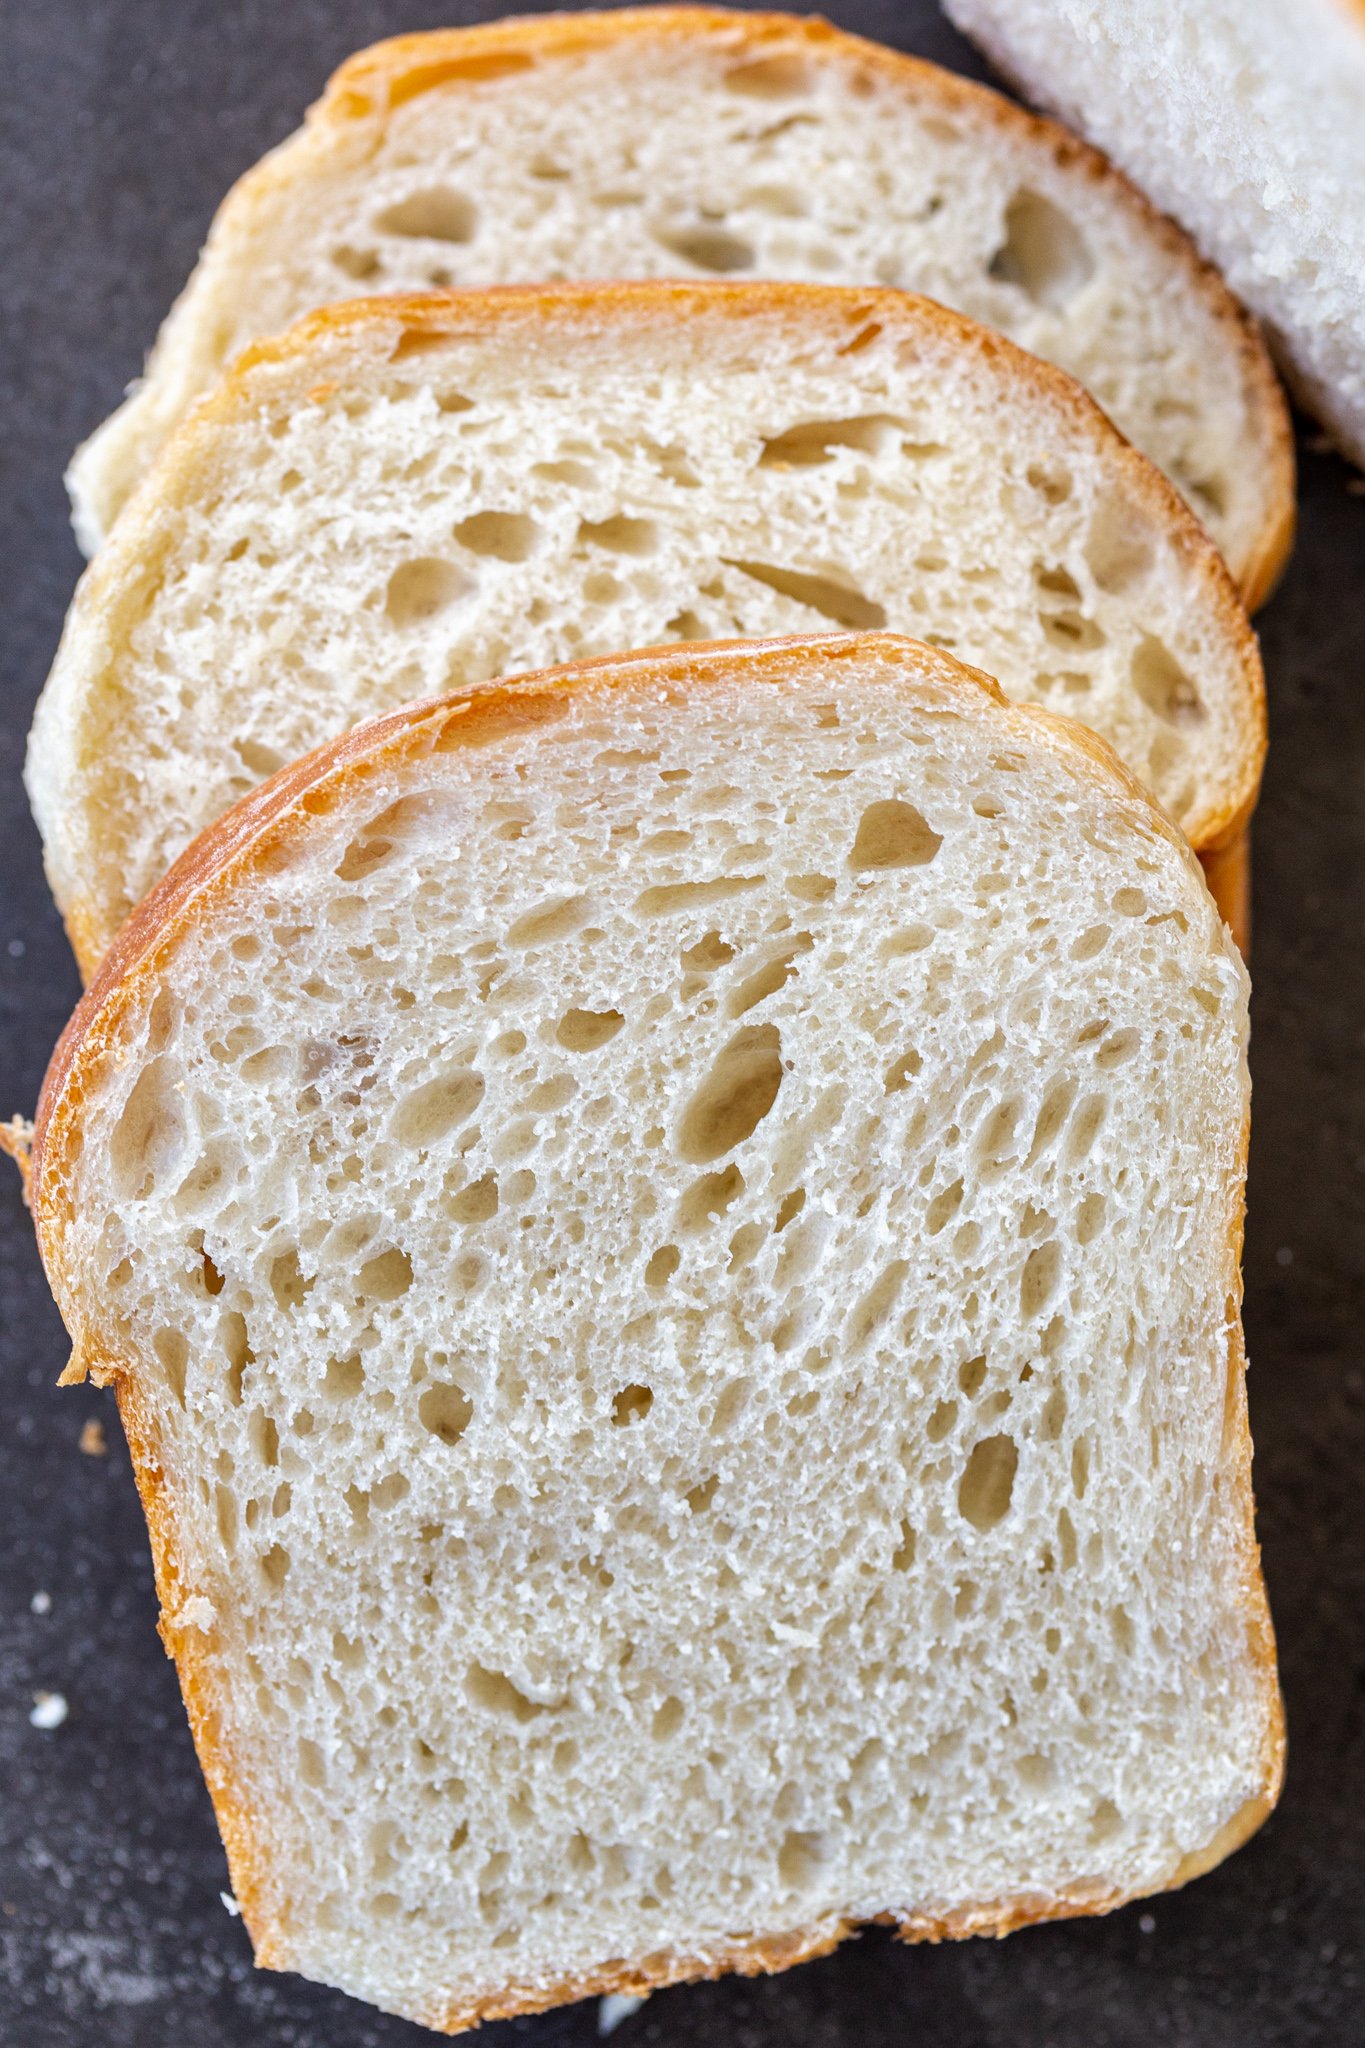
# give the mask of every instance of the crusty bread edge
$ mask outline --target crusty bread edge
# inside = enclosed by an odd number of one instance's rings
[[[85,1069],[116,1046],[122,1020],[183,934],[206,921],[217,895],[264,871],[284,846],[307,830],[307,818],[337,809],[376,770],[431,751],[499,741],[516,729],[554,719],[568,697],[643,683],[688,688],[731,675],[736,657],[780,687],[786,672],[832,671],[889,646],[913,653],[915,678],[959,691],[965,708],[989,703],[1023,737],[1069,759],[1126,804],[1146,828],[1178,851],[1192,880],[1203,873],[1184,839],[1140,782],[1098,735],[1040,707],[1010,703],[993,680],[942,652],[892,634],[859,634],[661,647],[558,668],[383,714],[279,771],[198,838],[126,923],[54,1051],[36,1113],[32,1152],[32,1209],[42,1258],[62,1313],[74,1317],[80,1288],[63,1257],[62,1228],[69,1154],[85,1096]],[[296,1967],[278,1887],[256,1851],[258,1829],[214,1698],[205,1627],[181,1621],[180,1548],[155,1423],[139,1392],[135,1365],[108,1349],[101,1334],[78,1328],[65,1380],[114,1381],[152,1546],[164,1642],[176,1662],[190,1725],[226,1849],[233,1886],[262,1968]],[[1204,1846],[1184,1856],[1154,1890],[1174,1888],[1213,1867],[1253,1834],[1277,1802],[1283,1776],[1285,1739],[1273,1633],[1256,1544],[1239,1296],[1230,1298],[1223,1469],[1233,1473],[1242,1605],[1266,1711],[1259,1786]],[[400,2008],[405,2015],[445,2034],[609,1991],[634,1992],[729,1973],[772,1973],[828,1952],[855,1930],[841,1917],[803,1930],[739,1937],[692,1955],[660,1952],[633,1963],[618,1958],[583,1976],[510,1983],[482,1999],[426,2000]],[[910,1941],[1004,1935],[1028,1924],[1111,1911],[1146,1892],[1081,1883],[1062,1892],[984,1901],[943,1916],[891,1909],[875,1917]],[[1244,1120],[1238,1158],[1238,1195],[1230,1232],[1231,1271],[1239,1274],[1249,1120]]]
[[[1135,236],[1152,241],[1187,279],[1231,343],[1239,365],[1248,418],[1266,483],[1266,518],[1246,560],[1234,568],[1240,594],[1250,610],[1268,598],[1290,554],[1296,522],[1294,438],[1288,408],[1259,328],[1183,229],[1162,212],[1103,154],[1059,124],[943,67],[836,28],[822,18],[683,5],[517,16],[467,27],[406,34],[381,41],[347,59],[332,76],[300,128],[243,175],[219,205],[207,247],[228,244],[278,188],[287,189],[297,174],[296,163],[325,148],[328,135],[387,114],[396,105],[463,76],[476,83],[489,64],[651,38],[662,46],[724,35],[737,56],[753,60],[774,49],[804,49],[875,76],[914,104],[959,114],[1042,151],[1102,187],[1132,218]],[[92,513],[81,514],[80,462],[111,422],[107,420],[77,452],[70,476],[81,543],[96,542]],[[155,374],[155,349],[145,375]]]
[[[1164,525],[1208,600],[1212,627],[1222,634],[1241,682],[1242,759],[1219,804],[1187,826],[1197,851],[1213,851],[1235,839],[1255,808],[1266,746],[1265,690],[1256,640],[1222,555],[1172,483],[1125,439],[1075,378],[938,302],[898,290],[775,280],[732,282],[635,282],[527,284],[338,301],[307,314],[283,335],[260,340],[243,351],[217,387],[184,418],[126,507],[115,532],[85,574],[35,719],[29,767],[44,754],[54,710],[50,695],[92,619],[106,643],[101,669],[116,670],[133,630],[137,608],[148,603],[172,540],[166,517],[193,496],[212,455],[214,431],[233,418],[255,372],[296,369],[307,379],[299,403],[347,372],[349,351],[369,349],[388,356],[400,336],[487,335],[520,320],[560,330],[665,321],[693,329],[702,320],[788,319],[802,338],[821,333],[850,349],[868,329],[883,328],[974,356],[989,376],[1004,372],[1021,394],[1089,442],[1098,460],[1112,463],[1157,524]],[[63,847],[60,801],[43,801],[31,776],[30,789],[43,831],[49,878],[84,976],[88,979],[108,941],[96,899],[84,885],[89,849]]]

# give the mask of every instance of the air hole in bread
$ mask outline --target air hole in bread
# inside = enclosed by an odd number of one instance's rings
[[[803,954],[811,950],[813,941],[808,933],[800,933],[793,943],[747,978],[728,998],[726,1008],[731,1018],[738,1018],[781,989],[796,972],[795,962]]]
[[[652,1288],[665,1285],[677,1270],[681,1259],[680,1249],[672,1243],[657,1248],[646,1264],[644,1276],[646,1284]]]
[[[461,545],[474,554],[514,563],[523,562],[535,551],[541,531],[535,520],[527,515],[503,510],[485,510],[469,516],[456,525],[453,535]]]
[[[1206,716],[1205,709],[1194,684],[1164,642],[1153,635],[1144,634],[1132,656],[1130,672],[1134,690],[1143,703],[1159,718],[1173,726],[1187,728],[1201,723]]]
[[[397,1247],[390,1247],[363,1263],[357,1276],[357,1288],[361,1301],[386,1302],[400,1298],[411,1287],[413,1276],[411,1264],[407,1254]]]
[[[989,262],[989,275],[997,281],[1017,287],[1042,308],[1062,313],[1093,275],[1094,262],[1079,227],[1060,207],[1043,195],[1026,187],[1016,192],[1004,211],[1004,238]]]
[[[1020,1281],[1020,1313],[1026,1320],[1037,1317],[1050,1301],[1058,1283],[1061,1267],[1061,1247],[1058,1241],[1050,1240],[1032,1250],[1025,1263]]]
[[[718,224],[700,222],[693,225],[672,228],[655,225],[651,231],[658,244],[696,269],[721,274],[746,271],[754,267],[756,253],[752,244]]]
[[[745,1182],[737,1166],[732,1162],[721,1170],[701,1176],[681,1197],[678,1212],[679,1225],[686,1231],[692,1231],[703,1227],[724,1213],[744,1190]]]
[[[1096,1055],[1095,1065],[1101,1070],[1108,1072],[1127,1062],[1137,1051],[1141,1043],[1141,1035],[1135,1028],[1128,1028],[1113,1033],[1105,1039]]]
[[[588,922],[592,909],[592,900],[586,895],[552,898],[515,920],[507,932],[508,945],[528,950],[559,942],[580,932]]]
[[[474,590],[476,580],[457,564],[438,557],[421,557],[400,565],[391,575],[387,584],[384,610],[393,624],[404,629],[425,623]]]
[[[849,865],[856,873],[925,865],[932,861],[942,844],[942,836],[934,831],[917,808],[902,800],[886,799],[869,805],[860,818],[854,844],[849,856]]]
[[[580,520],[578,537],[591,545],[619,554],[641,556],[653,553],[658,546],[659,532],[655,522],[618,513],[600,521]]]
[[[622,1027],[624,1020],[621,1012],[614,1010],[593,1011],[573,1007],[560,1018],[555,1034],[557,1042],[567,1050],[577,1053],[593,1052],[610,1042]]]
[[[945,1439],[952,1431],[956,1423],[958,1415],[958,1403],[953,1400],[945,1400],[937,1403],[931,1413],[926,1426],[926,1435],[931,1443],[937,1443]]]
[[[909,1262],[903,1258],[889,1262],[858,1304],[848,1324],[847,1341],[850,1349],[857,1349],[867,1344],[884,1326],[892,1313],[909,1269]]]
[[[159,1178],[170,1174],[181,1156],[186,1135],[182,1098],[177,1087],[178,1069],[165,1056],[158,1056],[143,1068],[130,1092],[109,1141],[110,1165],[119,1194],[138,1200],[148,1195]]]
[[[290,1552],[282,1545],[275,1544],[270,1547],[260,1559],[260,1572],[268,1587],[277,1592],[283,1585],[291,1562]]]
[[[378,232],[402,237],[463,244],[472,240],[477,232],[478,212],[472,201],[448,187],[433,187],[412,194],[387,208],[373,219]]]
[[[819,1882],[830,1852],[825,1836],[813,1831],[790,1831],[783,1839],[777,1858],[779,1880],[787,1890],[799,1892],[810,1888]]]
[[[263,779],[276,771],[284,762],[284,757],[278,750],[249,737],[238,737],[233,741],[234,749],[246,768],[256,778]]]
[[[651,1388],[639,1384],[628,1384],[613,1397],[611,1419],[613,1426],[624,1427],[645,1420],[655,1399]]]
[[[1092,517],[1084,549],[1085,557],[1097,587],[1108,593],[1120,595],[1133,589],[1149,575],[1155,559],[1155,537],[1145,517],[1137,508],[1111,495],[1101,498]]]
[[[277,1307],[287,1313],[297,1308],[312,1289],[315,1280],[303,1276],[297,1247],[290,1247],[272,1258],[268,1274],[269,1287]]]
[[[479,1107],[485,1092],[485,1081],[477,1071],[462,1066],[428,1082],[401,1101],[393,1115],[392,1130],[399,1143],[414,1148],[428,1149],[469,1121]]]
[[[446,1445],[452,1446],[458,1443],[472,1420],[473,1404],[463,1389],[452,1381],[428,1386],[419,1398],[418,1415],[422,1426]]]
[[[470,1668],[466,1681],[466,1691],[470,1701],[486,1712],[525,1726],[549,1710],[547,1703],[536,1701],[520,1690],[507,1675],[475,1663]],[[506,1866],[508,1858],[504,1855],[489,1860]]]
[[[341,1402],[352,1400],[360,1393],[364,1383],[364,1365],[359,1353],[354,1353],[342,1358],[330,1357],[324,1372],[323,1391],[329,1399]]]
[[[928,949],[933,944],[936,934],[933,927],[922,923],[915,923],[897,929],[882,940],[878,949],[880,957],[888,961],[908,957]]]
[[[865,414],[839,419],[815,419],[799,422],[778,434],[763,440],[759,468],[787,468],[819,465],[829,461],[835,448],[847,447],[875,455],[881,453],[896,432],[905,428],[905,422],[887,414]]]
[[[1067,1165],[1079,1164],[1090,1152],[1106,1119],[1108,1107],[1107,1098],[1100,1094],[1093,1094],[1084,1098],[1077,1106],[1068,1131],[1065,1153]]]
[[[829,575],[800,571],[758,561],[723,558],[729,567],[831,620],[846,630],[857,631],[882,630],[888,622],[885,608],[851,584]]]
[[[965,1398],[973,1401],[982,1389],[987,1373],[986,1357],[982,1355],[966,1361],[960,1366],[958,1373],[958,1385]]]
[[[1087,1490],[1090,1467],[1090,1447],[1087,1439],[1082,1436],[1074,1441],[1072,1450],[1071,1471],[1073,1490],[1078,1499],[1083,1498]]]
[[[332,250],[330,260],[348,279],[360,283],[370,282],[383,272],[383,263],[377,251],[371,248],[358,248],[349,244],[340,244]]]
[[[719,933],[713,929],[704,934],[694,945],[683,949],[680,957],[684,966],[691,971],[707,973],[727,964],[735,957],[735,948],[722,939]]]
[[[678,1135],[678,1152],[691,1164],[709,1164],[736,1148],[750,1136],[775,1104],[783,1076],[780,1036],[776,1025],[759,1025],[740,1030],[717,1055],[709,1074],[694,1094],[681,1118]]]
[[[969,1457],[958,1487],[958,1509],[963,1519],[980,1531],[989,1530],[1001,1522],[1010,1509],[1018,1461],[1018,1448],[1010,1436],[1001,1433],[978,1441]]]
[[[752,1393],[752,1383],[747,1377],[739,1376],[729,1381],[720,1394],[713,1410],[709,1426],[710,1433],[714,1436],[724,1435],[733,1427],[748,1404]]]
[[[636,899],[636,908],[646,916],[671,916],[741,896],[761,886],[763,877],[755,875],[740,875],[717,878],[703,882],[658,885],[644,890]],[[669,780],[666,771],[660,779]]]
[[[497,1214],[500,1200],[497,1178],[490,1171],[471,1183],[447,1202],[446,1208],[451,1220],[462,1226],[475,1226],[490,1220]]]
[[[962,1179],[958,1178],[932,1199],[926,1211],[925,1226],[927,1234],[931,1236],[939,1234],[955,1216],[963,1200],[964,1187]]]
[[[745,97],[766,100],[786,99],[807,94],[810,89],[810,73],[805,59],[795,53],[770,55],[733,67],[724,73],[722,82],[726,90]]]

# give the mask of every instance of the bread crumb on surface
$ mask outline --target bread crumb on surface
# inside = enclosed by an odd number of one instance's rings
[[[36,1615],[45,1615],[50,1612],[52,1603],[50,1594],[44,1590],[38,1590],[32,1595],[30,1603],[30,1611]]]
[[[35,1703],[29,1714],[30,1723],[36,1728],[47,1731],[60,1727],[68,1717],[69,1709],[65,1696],[60,1693],[40,1690],[33,1695]]]
[[[109,1452],[104,1423],[96,1418],[88,1418],[83,1424],[79,1438],[79,1449],[83,1454],[93,1457],[104,1457]]]

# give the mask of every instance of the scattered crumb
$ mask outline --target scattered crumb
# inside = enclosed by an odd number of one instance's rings
[[[103,1422],[94,1418],[89,1418],[84,1422],[79,1439],[79,1449],[85,1455],[95,1457],[107,1456],[108,1446]]]
[[[225,1891],[220,1891],[219,1896],[222,1904],[231,1917],[236,1918],[240,1916],[241,1910],[240,1905],[232,1893]]]
[[[215,1610],[210,1600],[202,1595],[196,1594],[188,1596],[169,1619],[169,1625],[174,1628],[194,1628],[206,1631],[212,1628],[216,1619]]]
[[[635,2013],[646,2002],[643,1996],[620,1993],[613,1993],[602,1997],[599,2003],[597,2029],[599,2036],[609,2035],[625,2020]]]
[[[35,1703],[29,1715],[30,1722],[36,1729],[55,1730],[67,1719],[69,1710],[68,1703],[64,1695],[56,1692],[38,1691],[34,1696]]]
[[[50,1612],[52,1603],[50,1594],[44,1590],[38,1590],[31,1596],[30,1609],[36,1615],[45,1615]]]
[[[1156,1922],[1154,1916],[1149,1913],[1145,1913],[1140,1916],[1138,1924],[1140,1932],[1146,1935],[1152,1935],[1156,1929]]]

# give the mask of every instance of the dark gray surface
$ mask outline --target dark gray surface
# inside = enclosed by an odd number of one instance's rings
[[[1188,1891],[1112,1917],[940,1950],[899,1948],[877,1932],[783,1978],[661,1993],[614,2038],[621,2048],[726,2042],[728,2048],[1152,2048],[1365,2043],[1365,1388],[1361,1345],[1365,1244],[1365,951],[1365,505],[1340,462],[1303,450],[1302,540],[1285,584],[1261,620],[1271,690],[1273,748],[1256,838],[1255,1087],[1246,1297],[1261,1533],[1280,1638],[1291,1731],[1290,1777],[1281,1810],[1248,1849]],[[421,2032],[294,1979],[253,1972],[245,1934],[218,1901],[228,1879],[170,1668],[158,1646],[147,1542],[110,1396],[53,1387],[66,1352],[12,1173],[0,1175],[0,1561],[0,2041],[8,2048],[415,2048]],[[358,0],[122,0],[0,0],[4,104],[0,173],[3,635],[0,639],[0,1113],[29,1109],[77,988],[18,781],[24,733],[78,569],[59,475],[72,446],[114,404],[190,265],[215,203],[231,179],[292,127],[336,60],[381,33],[492,14],[496,7],[367,5]],[[842,24],[975,71],[980,68],[930,5],[849,0],[830,8]],[[546,2047],[596,2038],[591,2006],[491,2030]],[[37,1688],[66,1694],[70,1719],[46,1734],[27,1720]],[[77,1438],[88,1415],[106,1418],[111,1454],[83,1457]]]

